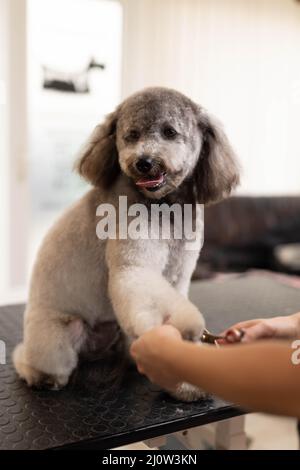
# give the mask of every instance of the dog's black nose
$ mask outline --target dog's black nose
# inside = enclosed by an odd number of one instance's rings
[[[140,158],[139,159],[136,163],[136,167],[139,172],[145,174],[149,172],[152,168],[153,166],[153,162],[151,158],[147,156],[144,156]]]

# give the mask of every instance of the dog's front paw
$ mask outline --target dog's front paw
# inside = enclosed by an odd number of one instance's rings
[[[179,384],[174,392],[170,392],[170,395],[177,399],[177,400],[187,402],[193,402],[207,397],[207,393],[202,390],[199,388],[188,383],[183,383]]]
[[[184,305],[174,311],[169,318],[167,322],[179,330],[183,338],[195,342],[200,341],[202,335],[205,327],[205,322],[203,317],[199,310],[190,302],[186,302]]]

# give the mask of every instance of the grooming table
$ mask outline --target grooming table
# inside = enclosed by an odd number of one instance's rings
[[[216,398],[209,399],[191,404],[179,402],[171,398],[134,371],[130,370],[121,384],[112,392],[108,386],[92,392],[76,392],[68,389],[57,392],[31,390],[17,378],[11,363],[11,352],[16,343],[21,339],[23,305],[13,305],[0,308],[0,339],[6,343],[6,365],[0,365],[0,449],[59,449],[63,448],[92,449],[108,449],[134,442],[174,433],[194,427],[242,415],[243,411],[234,406]],[[207,320],[207,326],[210,331],[217,333],[237,321],[259,316],[264,317],[281,314],[290,314],[300,309],[300,290],[286,286],[262,276],[253,276],[216,282],[193,282],[191,290],[191,298],[201,309]]]

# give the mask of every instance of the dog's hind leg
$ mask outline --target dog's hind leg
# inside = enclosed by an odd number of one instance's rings
[[[77,365],[78,359],[78,354],[84,343],[86,337],[85,328],[82,320],[74,315],[66,314],[62,312],[41,308],[39,309],[28,309],[25,314],[24,331],[24,340],[15,349],[13,353],[13,361],[16,369],[21,378],[25,380],[29,386],[57,390],[63,387],[67,384],[71,374]]]

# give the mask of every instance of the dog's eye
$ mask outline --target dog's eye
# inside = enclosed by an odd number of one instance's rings
[[[172,139],[176,137],[177,133],[177,132],[173,127],[169,126],[165,126],[163,129],[163,133],[164,137],[168,139]]]
[[[140,132],[138,130],[134,129],[131,129],[125,136],[125,140],[128,142],[135,142],[139,140],[140,136]]]

